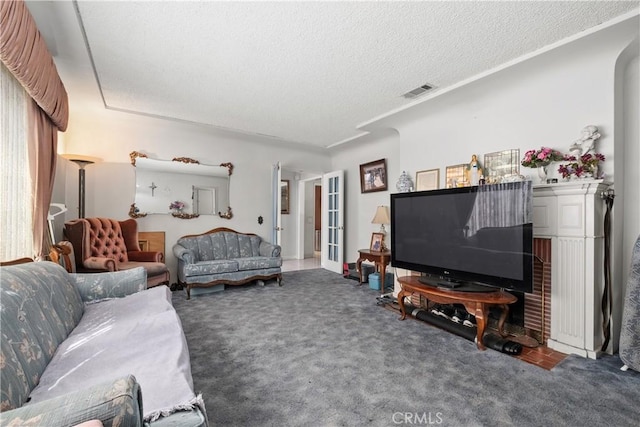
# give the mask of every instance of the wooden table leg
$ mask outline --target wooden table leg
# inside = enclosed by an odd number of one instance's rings
[[[363,260],[363,258],[358,258],[356,265],[356,268],[359,274],[359,284],[360,286],[363,282],[363,280],[362,267],[361,267]]]
[[[486,350],[486,347],[483,342],[483,336],[486,329],[487,324],[488,320],[488,307],[483,303],[463,303],[468,312],[474,315],[476,319],[477,329],[476,342],[478,350]]]
[[[381,277],[380,277],[381,293],[384,293],[385,285],[385,278],[386,264],[384,263],[379,263],[379,268]]]
[[[397,300],[400,307],[401,314],[402,314],[400,319],[398,320],[405,320],[406,316],[406,311],[404,303],[404,298],[408,293],[403,290],[398,294],[398,298]]]
[[[502,312],[499,319],[498,324],[498,331],[500,335],[504,338],[508,336],[509,335],[504,332],[504,326],[509,310],[508,306],[505,304],[500,304],[502,305],[498,305],[502,308]]]

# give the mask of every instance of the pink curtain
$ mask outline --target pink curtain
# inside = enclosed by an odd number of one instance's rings
[[[47,115],[60,131],[65,131],[68,123],[68,97],[53,60],[42,37],[37,28],[35,22],[23,1],[3,0],[0,4],[0,59]]]
[[[32,178],[33,212],[33,246],[36,259],[46,259],[51,244],[48,229],[47,217],[53,189],[57,156],[57,128],[37,104],[33,100],[28,109],[28,149],[30,173]]]
[[[0,59],[30,95],[34,101],[28,110],[28,142],[29,164],[32,181],[33,209],[33,233],[35,256],[42,259],[48,250],[48,238],[47,217],[55,175],[57,144],[57,130],[65,131],[68,124],[68,97],[53,60],[31,14],[22,0],[1,0],[0,5]]]

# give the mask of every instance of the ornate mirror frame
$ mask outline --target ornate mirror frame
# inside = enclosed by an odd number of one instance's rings
[[[132,218],[140,218],[145,217],[149,214],[146,212],[141,212],[134,201],[130,207],[128,215]],[[181,219],[190,219],[199,217],[200,213],[185,213],[181,212],[181,209],[176,209],[174,212],[170,213],[173,217]],[[201,163],[197,160],[186,157],[175,157],[170,161],[186,164],[200,165]],[[136,167],[136,162],[138,158],[149,158],[146,154],[136,151],[130,152],[130,159],[132,166]],[[233,217],[232,208],[228,205],[226,211],[218,211],[218,217],[225,219],[230,219]],[[219,167],[226,168],[228,178],[232,175],[234,166],[229,161],[218,165]],[[229,180],[227,192],[230,200],[230,180]],[[152,191],[156,188],[154,183],[152,183]],[[215,166],[217,165],[202,165],[205,166]]]

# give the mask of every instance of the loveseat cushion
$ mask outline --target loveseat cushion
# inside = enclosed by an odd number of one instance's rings
[[[167,267],[164,263],[156,262],[145,262],[130,261],[126,262],[119,263],[119,270],[126,270],[141,267],[145,268],[147,273],[147,277],[153,277],[162,274],[167,271]]]
[[[179,239],[177,243],[193,252],[197,261],[206,261],[228,259],[256,256],[260,256],[260,244],[262,240],[258,235],[247,235],[229,231],[220,231],[214,233],[184,237]]]
[[[0,406],[3,410],[21,406],[26,400],[29,393],[38,383],[43,372],[52,359],[57,348],[67,337],[79,322],[85,308],[70,276],[61,265],[50,262],[38,262],[1,268],[1,291],[0,300],[2,305],[0,321],[2,326],[1,341],[1,352],[4,359],[0,366],[0,379],[3,391]]]
[[[237,272],[239,269],[237,260],[213,260],[209,261],[201,261],[194,264],[189,264],[184,266],[184,271],[187,276],[198,276],[203,275],[224,273]]]
[[[282,258],[264,257],[257,256],[257,257],[238,258],[233,261],[236,261],[238,266],[238,270],[242,271],[247,270],[254,270],[270,268],[279,267],[282,265]]]

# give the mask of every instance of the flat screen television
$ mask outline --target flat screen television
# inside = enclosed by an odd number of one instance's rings
[[[493,291],[497,288],[528,293],[533,291],[533,234],[531,218],[532,191],[530,181],[394,194],[391,195],[391,220],[390,241],[392,266],[425,273],[420,280],[426,284],[461,291]]]

